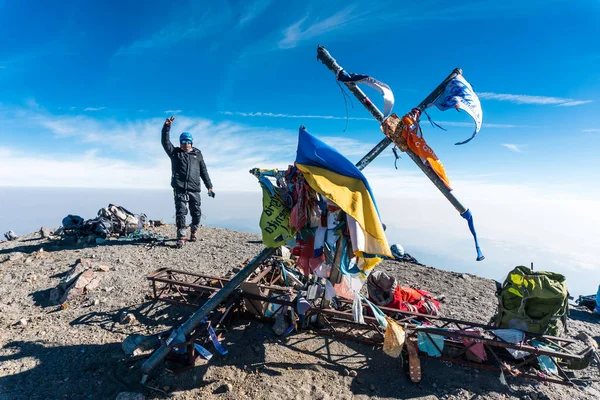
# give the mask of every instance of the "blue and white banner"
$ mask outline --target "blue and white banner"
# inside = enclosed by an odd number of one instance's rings
[[[472,136],[468,139],[464,141],[456,143],[456,145],[462,145],[474,138],[481,128],[482,124],[482,110],[479,98],[475,93],[470,84],[466,81],[462,75],[458,75],[448,83],[445,90],[432,104],[427,105],[430,107],[435,105],[442,111],[452,108],[465,110],[474,120],[476,127]]]
[[[337,79],[342,82],[351,82],[357,84],[365,84],[377,90],[384,98],[384,119],[391,115],[394,104],[394,96],[392,91],[388,85],[369,76],[365,75],[349,73],[343,70],[337,75]]]

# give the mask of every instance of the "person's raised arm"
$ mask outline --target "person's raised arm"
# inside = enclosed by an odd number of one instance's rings
[[[161,142],[164,149],[166,153],[170,156],[173,154],[175,148],[174,147],[171,142],[170,137],[170,129],[171,125],[175,118],[174,116],[169,117],[171,118],[167,118],[164,124],[162,129]]]

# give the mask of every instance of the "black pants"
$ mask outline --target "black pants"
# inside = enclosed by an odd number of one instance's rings
[[[188,202],[189,204],[189,209],[192,221],[190,226],[192,230],[198,229],[200,224],[201,212],[201,200],[199,192],[174,191],[174,197],[176,212],[176,217],[177,237],[181,238],[186,236],[186,218],[188,211]]]

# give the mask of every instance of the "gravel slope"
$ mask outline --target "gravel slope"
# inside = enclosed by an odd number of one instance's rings
[[[589,374],[589,380],[573,388],[508,378],[509,388],[500,384],[497,374],[449,365],[436,360],[423,360],[424,378],[421,385],[412,385],[403,372],[399,360],[388,357],[380,350],[367,345],[330,339],[304,332],[283,338],[274,335],[270,326],[256,321],[240,321],[227,333],[224,345],[230,352],[226,357],[215,355],[210,362],[199,362],[195,368],[182,374],[172,375],[160,365],[146,386],[139,384],[139,361],[131,361],[121,350],[121,342],[131,333],[151,334],[163,331],[186,320],[193,310],[149,302],[150,287],[145,275],[161,267],[171,267],[191,271],[222,275],[254,256],[263,248],[258,235],[208,227],[202,227],[200,242],[187,244],[184,250],[173,249],[174,241],[148,249],[143,244],[111,240],[102,245],[72,248],[57,247],[37,234],[25,236],[14,242],[0,242],[0,399],[115,398],[122,392],[141,393],[145,398],[202,399],[391,399],[399,398],[444,399],[582,399],[600,398],[600,377],[597,363],[575,375],[581,378]],[[494,281],[467,274],[459,274],[416,265],[385,261],[378,267],[397,277],[400,282],[415,285],[445,298],[442,307],[443,315],[486,323],[495,312]],[[100,286],[69,305],[65,310],[49,305],[50,292],[79,257],[90,259],[101,278]],[[570,336],[583,331],[600,340],[600,319],[585,311],[575,309],[571,311]],[[124,310],[137,317],[133,324],[119,324],[119,316]],[[174,236],[174,227],[152,228],[159,234]]]

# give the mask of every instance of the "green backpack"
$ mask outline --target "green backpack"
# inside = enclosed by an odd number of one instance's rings
[[[564,329],[568,329],[566,323],[568,312],[568,294],[565,277],[560,274],[544,271],[534,271],[524,266],[516,266],[508,275],[503,284],[496,293],[499,301],[498,313],[496,317],[496,323],[499,328],[511,328],[534,333],[552,335],[556,336],[559,332],[558,319],[562,320]]]

